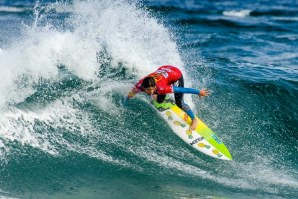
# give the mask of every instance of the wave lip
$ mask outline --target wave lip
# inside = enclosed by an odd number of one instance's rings
[[[20,14],[29,12],[30,13],[34,11],[32,8],[28,7],[9,6],[0,6],[0,13],[5,14],[11,14],[13,13]],[[72,13],[74,8],[73,9],[73,5],[66,5],[52,4],[54,5],[50,5],[47,7],[43,7],[49,10],[47,11],[52,11],[58,13]]]
[[[22,13],[27,11],[27,9],[25,8],[20,7],[6,6],[0,6],[0,12],[7,13]]]
[[[243,18],[249,16],[251,15],[249,14],[253,11],[249,10],[237,10],[239,11],[235,10],[230,10],[232,11],[225,11],[224,10],[223,15],[227,16],[236,17]]]

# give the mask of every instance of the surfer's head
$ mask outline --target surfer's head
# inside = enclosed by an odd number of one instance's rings
[[[144,78],[144,79],[142,83],[142,85],[141,85],[144,90],[144,92],[148,94],[148,95],[152,95],[154,92],[156,88],[156,83],[154,78],[152,77],[148,77]]]

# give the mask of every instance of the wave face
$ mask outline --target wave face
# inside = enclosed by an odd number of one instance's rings
[[[297,138],[298,105],[297,32],[297,21],[296,2],[281,1],[275,6],[264,0],[245,4],[240,1],[159,1],[91,0],[75,1],[0,1],[0,49],[0,198],[296,198],[298,189]],[[122,107],[121,100],[137,80],[165,63],[177,66],[185,73],[187,84],[194,87],[211,89],[212,95],[204,100],[187,96],[187,101],[192,105],[195,112],[221,137],[233,156],[234,161],[222,161],[211,158],[194,150],[179,139],[151,108],[146,97],[141,95],[129,101],[128,107]]]

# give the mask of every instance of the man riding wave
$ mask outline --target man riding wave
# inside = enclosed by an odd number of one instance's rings
[[[153,97],[158,103],[162,103],[166,97],[166,94],[174,93],[175,102],[179,108],[185,111],[192,120],[192,122],[190,126],[190,130],[195,130],[199,122],[188,105],[184,102],[183,97],[183,93],[195,94],[200,97],[204,97],[210,94],[209,90],[205,89],[199,90],[191,88],[184,88],[184,81],[182,73],[178,68],[170,65],[166,65],[160,67],[154,72],[148,75],[137,82],[128,94],[127,99],[133,98],[137,93],[144,92],[149,95]]]

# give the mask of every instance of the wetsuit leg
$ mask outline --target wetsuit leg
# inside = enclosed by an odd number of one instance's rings
[[[185,103],[184,102],[183,97],[183,93],[174,93],[175,101],[178,107],[185,111],[191,118],[192,119],[196,118],[195,117],[192,111],[189,106]],[[177,80],[174,84],[175,86],[180,87],[184,87],[184,82],[183,75],[181,75],[181,78]]]
[[[183,100],[183,93],[174,93],[175,101],[178,107],[184,109],[182,108]],[[184,87],[184,80],[182,75],[180,78],[180,79],[177,80],[174,84],[174,86],[180,87]]]

